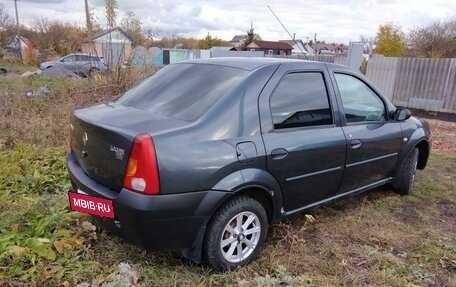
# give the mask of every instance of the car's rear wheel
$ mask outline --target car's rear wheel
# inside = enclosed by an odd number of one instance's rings
[[[204,245],[204,256],[208,264],[218,271],[232,270],[240,266],[243,266],[255,259],[259,254],[264,244],[268,227],[268,222],[265,210],[259,202],[249,197],[243,196],[239,196],[229,201],[217,211],[208,226],[206,233]]]
[[[405,161],[400,171],[395,180],[392,184],[392,187],[396,193],[403,195],[407,195],[411,194],[413,190],[413,186],[415,179],[418,160],[419,152],[418,148],[414,148]]]

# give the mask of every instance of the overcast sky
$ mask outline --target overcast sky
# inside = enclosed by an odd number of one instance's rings
[[[166,0],[117,0],[118,24],[127,11],[133,11],[142,22],[144,30],[159,31],[161,36],[177,35],[203,38],[209,31],[211,35],[229,41],[235,34],[245,34],[252,21],[255,31],[265,40],[289,39],[288,35],[267,7],[269,5],[280,19],[291,34],[295,33],[296,37],[304,40],[311,39],[317,34],[317,40],[346,43],[359,40],[360,35],[374,36],[379,25],[389,22],[399,25],[406,31],[414,27],[421,27],[433,21],[456,16],[456,0],[308,0],[304,1],[292,0],[273,1],[255,0],[194,0],[190,1]],[[84,25],[85,21],[84,8],[84,0],[18,0],[19,23],[30,25],[37,19],[45,18]],[[105,25],[104,0],[89,0],[89,6],[93,9],[98,23]],[[15,16],[13,0],[1,0],[10,16]]]

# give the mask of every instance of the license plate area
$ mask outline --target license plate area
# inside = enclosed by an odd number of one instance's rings
[[[110,218],[114,218],[114,212],[112,202],[112,200],[106,199],[101,198],[71,191],[68,192],[71,210],[84,213]]]

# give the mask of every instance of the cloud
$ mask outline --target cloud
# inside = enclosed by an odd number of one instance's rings
[[[23,0],[20,2],[23,2],[38,3],[43,4],[48,3],[55,4],[64,3],[68,1],[66,0]]]
[[[229,40],[236,34],[244,34],[250,27],[250,23],[253,22],[256,33],[269,40],[289,39],[288,35],[266,5],[271,7],[289,31],[304,40],[313,38],[316,32],[318,39],[330,42],[347,42],[351,40],[358,40],[360,35],[374,36],[379,25],[389,22],[399,25],[406,31],[414,27],[423,26],[433,21],[456,15],[456,1],[452,0],[336,0],[284,0],[280,1],[260,0],[195,0],[191,1],[173,0],[118,0],[118,25],[129,10],[133,12],[142,21],[144,30],[160,30],[162,35],[173,35],[200,37],[204,37],[208,32],[217,37]],[[45,18],[84,25],[84,0],[23,0],[18,2],[20,22],[30,24],[36,19]],[[103,27],[106,23],[104,0],[89,0],[89,5],[93,10],[98,21]],[[9,14],[14,16],[14,1],[5,1],[5,6]]]

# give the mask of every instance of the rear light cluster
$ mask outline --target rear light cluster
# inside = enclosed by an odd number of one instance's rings
[[[130,154],[124,179],[124,187],[131,190],[151,195],[155,194],[159,194],[160,187],[159,184],[159,178],[158,167],[154,144],[152,138],[146,134],[139,134],[135,139]]]

